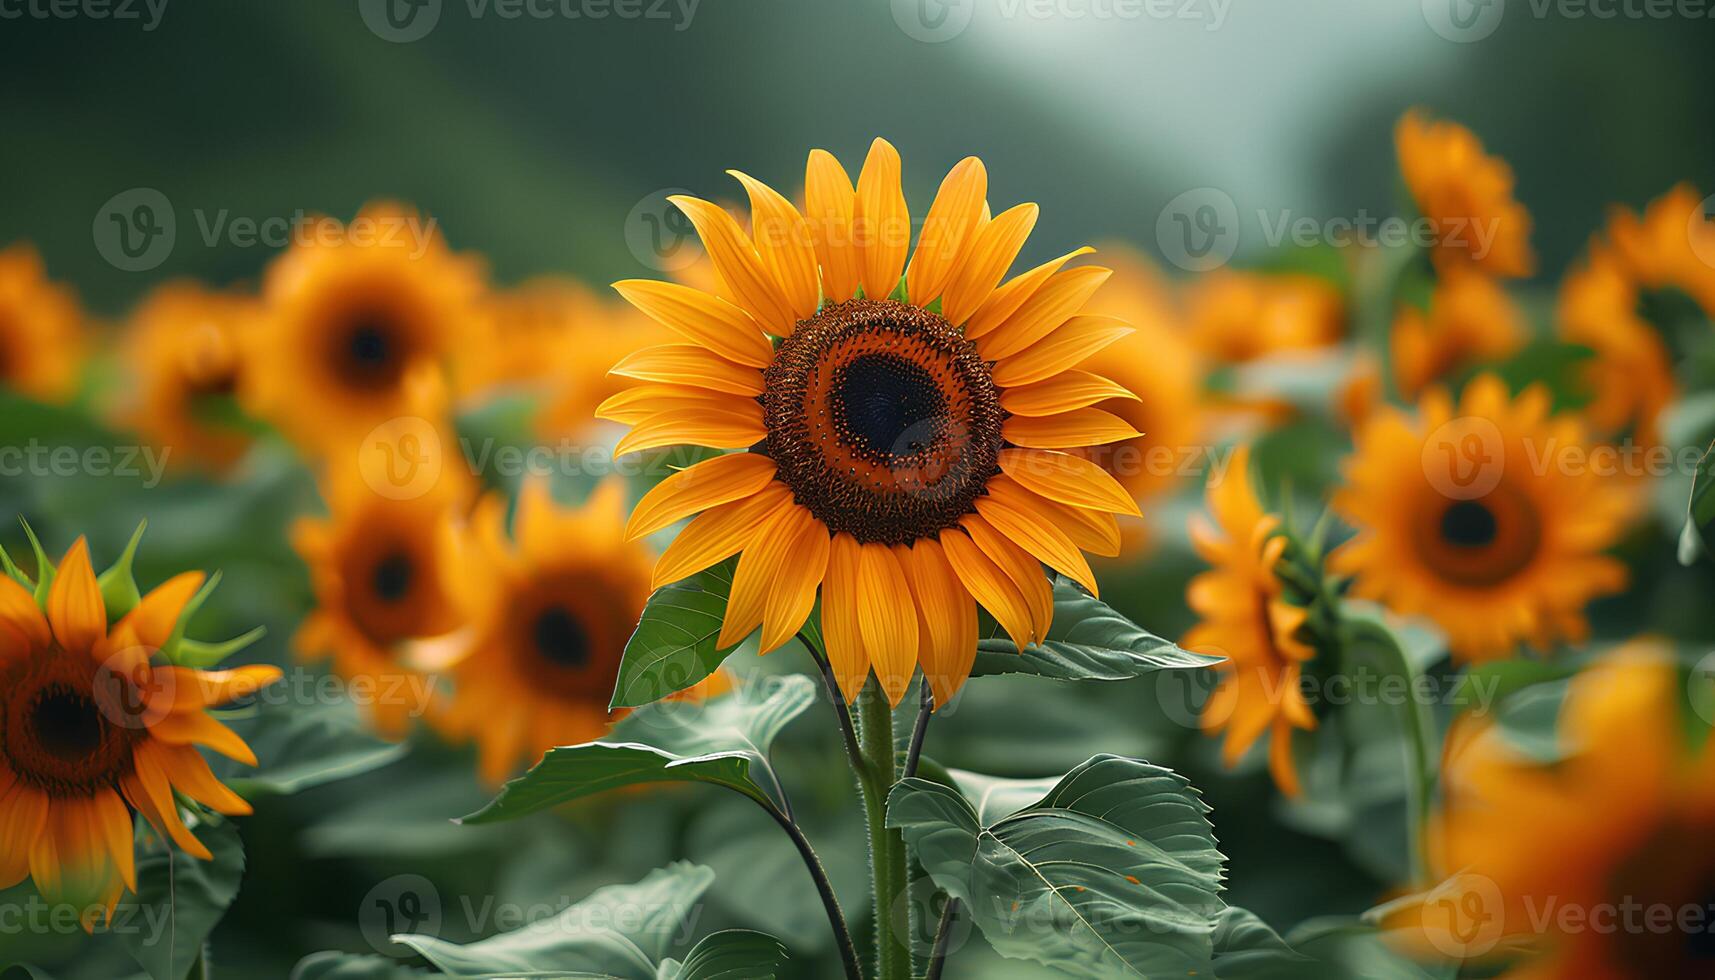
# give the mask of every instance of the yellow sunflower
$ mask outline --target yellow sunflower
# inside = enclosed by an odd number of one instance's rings
[[[1431,223],[1435,241],[1430,254],[1438,271],[1470,266],[1494,277],[1515,277],[1531,275],[1535,261],[1528,239],[1532,224],[1528,212],[1513,197],[1514,177],[1505,160],[1485,153],[1481,142],[1469,129],[1452,122],[1430,120],[1415,109],[1402,116],[1395,129],[1395,143],[1401,175],[1422,216]]]
[[[0,251],[0,385],[40,401],[59,402],[70,398],[76,385],[85,345],[82,313],[74,293],[67,287],[49,281],[39,254],[29,245],[20,243]]]
[[[1437,904],[1407,910],[1398,921],[1412,945],[1459,959],[1514,959],[1506,980],[1660,980],[1709,976],[1712,958],[1710,922],[1715,853],[1707,844],[1715,832],[1715,743],[1688,747],[1680,707],[1680,683],[1668,649],[1646,638],[1620,647],[1573,679],[1559,716],[1559,740],[1570,756],[1550,767],[1528,758],[1485,716],[1466,716],[1451,735],[1445,764],[1444,805],[1431,831],[1440,867],[1457,876]]]
[[[635,538],[697,513],[660,558],[654,582],[672,582],[741,552],[720,642],[733,644],[761,626],[764,652],[786,643],[806,620],[821,588],[823,630],[833,671],[845,696],[854,699],[871,672],[896,704],[921,664],[939,705],[967,678],[976,647],[978,602],[991,612],[1020,648],[1046,635],[1052,616],[1051,588],[1042,563],[1096,589],[1082,550],[1112,550],[1113,514],[1138,512],[1130,494],[1100,467],[1069,451],[1138,436],[1131,424],[1094,404],[1115,397],[1118,385],[1077,365],[1132,331],[1114,318],[1081,312],[1110,270],[1068,264],[1083,248],[1001,282],[1036,220],[1037,206],[1025,203],[990,217],[985,167],[968,157],[949,172],[922,224],[914,255],[897,151],[876,139],[855,185],[834,157],[820,149],[809,156],[803,211],[757,180],[735,172],[751,199],[751,233],[716,205],[687,196],[673,199],[694,224],[733,303],[685,286],[638,280],[617,283],[620,293],[687,341],[638,351],[613,369],[639,383],[603,404],[602,416],[633,425],[618,452],[679,444],[743,450],[700,463],[665,480],[639,502],[627,530]]]
[[[172,461],[203,464],[219,472],[234,463],[250,446],[252,435],[222,414],[233,406],[245,372],[240,353],[257,321],[261,307],[255,299],[240,294],[214,291],[192,282],[177,282],[158,287],[130,317],[127,360],[136,386],[122,419],[169,452]]]
[[[1344,465],[1345,485],[1335,494],[1334,507],[1359,533],[1330,558],[1335,570],[1355,576],[1353,590],[1358,596],[1383,602],[1402,614],[1429,616],[1447,632],[1454,656],[1471,662],[1506,657],[1522,639],[1543,648],[1557,639],[1582,640],[1588,632],[1582,607],[1593,598],[1625,587],[1625,566],[1602,552],[1622,533],[1631,497],[1589,465],[1583,422],[1571,414],[1551,417],[1549,392],[1535,385],[1513,399],[1500,379],[1485,373],[1468,384],[1457,407],[1443,388],[1425,394],[1415,418],[1388,407],[1368,418],[1355,435],[1356,452]]]
[[[1429,384],[1446,378],[1460,368],[1500,360],[1516,352],[1526,341],[1529,333],[1521,312],[1497,281],[1465,269],[1442,274],[1433,290],[1426,313],[1412,306],[1401,307],[1392,326],[1392,354],[1399,390],[1407,399],[1416,399]]]
[[[1302,792],[1291,752],[1292,731],[1317,727],[1300,683],[1304,665],[1314,657],[1314,649],[1298,637],[1309,612],[1286,601],[1276,570],[1289,541],[1280,531],[1280,518],[1263,511],[1249,479],[1249,446],[1238,448],[1223,479],[1210,479],[1206,501],[1215,525],[1197,515],[1189,527],[1195,549],[1213,568],[1196,576],[1187,587],[1187,602],[1201,619],[1182,640],[1185,648],[1228,658],[1216,667],[1223,676],[1200,715],[1206,734],[1226,733],[1221,753],[1227,766],[1233,766],[1264,733],[1270,736],[1269,769],[1277,786],[1290,797]]]
[[[279,427],[298,443],[316,453],[345,446],[374,426],[401,414],[409,378],[426,370],[443,371],[455,343],[479,333],[483,273],[478,259],[450,252],[433,221],[392,203],[367,206],[350,224],[319,217],[268,269],[264,285],[265,316],[256,337],[253,379],[248,391],[254,413]]]
[[[1275,275],[1222,269],[1197,278],[1189,287],[1186,296],[1186,314],[1192,343],[1205,355],[1221,363],[1241,363],[1277,353],[1314,350],[1338,343],[1345,331],[1345,310],[1338,290],[1328,281],[1308,275],[1290,274]]]
[[[480,773],[491,783],[510,777],[522,760],[533,760],[551,747],[591,740],[607,731],[608,709],[624,647],[650,595],[650,550],[623,540],[624,501],[620,482],[607,480],[581,509],[560,508],[551,500],[545,481],[531,481],[520,492],[512,537],[505,533],[505,502],[496,496],[483,499],[473,517],[472,546],[448,577],[464,608],[469,634],[459,641],[464,650],[449,667],[453,696],[433,720],[454,741],[477,741]]]
[[[581,438],[596,424],[595,409],[606,399],[623,390],[630,383],[607,372],[613,363],[640,346],[671,341],[674,335],[630,305],[611,297],[600,298],[580,288],[576,307],[567,307],[565,327],[540,349],[540,358],[546,381],[545,398],[537,417],[537,431],[544,439]]]
[[[1694,299],[1711,318],[1715,318],[1715,221],[1704,215],[1701,196],[1690,184],[1680,184],[1650,203],[1641,215],[1620,207],[1612,214],[1606,231],[1617,259],[1632,279],[1646,289],[1678,288]]]
[[[277,667],[255,666],[226,671],[198,671],[165,664],[156,655],[168,643],[205,580],[201,573],[183,573],[157,588],[111,625],[84,539],[79,538],[54,570],[42,601],[12,577],[0,575],[0,889],[31,877],[49,902],[94,905],[82,919],[91,928],[101,908],[110,913],[125,889],[136,889],[132,817],[138,813],[188,853],[206,860],[212,855],[184,826],[180,796],[227,815],[248,814],[250,807],[214,777],[198,746],[253,766],[257,760],[241,738],[205,711],[252,692],[280,677]]]
[[[326,519],[301,518],[293,528],[293,544],[309,569],[316,602],[293,639],[298,655],[308,658],[330,657],[334,673],[373,692],[369,714],[374,727],[387,738],[402,738],[411,720],[423,712],[436,679],[429,674],[443,645],[435,642],[463,626],[462,613],[447,579],[462,553],[461,496],[447,490],[403,497],[377,494],[351,470],[340,470],[327,479],[324,491],[330,513]]]
[[[1560,287],[1557,310],[1557,329],[1562,340],[1590,348],[1594,355],[1584,367],[1584,380],[1592,399],[1584,410],[1594,426],[1607,433],[1633,432],[1639,440],[1652,444],[1657,440],[1657,421],[1662,411],[1677,397],[1677,387],[1668,348],[1657,329],[1638,314],[1639,289],[1613,251],[1593,242],[1586,259],[1567,273]]]

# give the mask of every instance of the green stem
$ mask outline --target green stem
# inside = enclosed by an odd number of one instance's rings
[[[1415,694],[1417,674],[1404,650],[1389,637],[1389,642],[1377,644],[1391,653],[1395,661],[1393,665],[1405,682],[1406,696],[1403,703],[1402,718],[1406,746],[1408,789],[1407,803],[1412,879],[1420,887],[1430,886],[1433,864],[1428,833],[1436,779],[1430,747],[1433,739],[1430,721],[1424,705]]]
[[[897,779],[897,759],[891,706],[873,679],[861,692],[857,701],[859,735],[865,770],[859,773],[859,783],[869,832],[877,950],[876,967],[878,980],[911,980],[914,970],[908,936],[896,934],[893,910],[908,885],[907,854],[902,834],[885,826],[887,796]]]

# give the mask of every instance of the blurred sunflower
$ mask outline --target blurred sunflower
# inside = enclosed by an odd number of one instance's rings
[[[253,376],[248,389],[253,410],[314,453],[345,446],[373,426],[401,414],[408,379],[424,370],[442,371],[456,342],[479,335],[483,275],[479,260],[450,252],[433,221],[392,203],[368,205],[349,225],[318,217],[268,269],[264,285],[265,316],[256,338]]]
[[[0,252],[0,385],[39,401],[60,402],[70,398],[76,385],[85,345],[82,313],[74,293],[69,288],[49,281],[41,258],[34,248],[20,242]]]
[[[561,508],[551,500],[545,481],[527,482],[519,496],[512,537],[505,531],[505,502],[496,496],[483,499],[473,517],[472,547],[449,573],[449,581],[465,609],[469,631],[447,673],[454,687],[450,701],[432,719],[454,741],[476,740],[482,777],[495,784],[511,775],[522,758],[534,758],[552,747],[595,739],[607,730],[610,703],[623,650],[650,593],[650,550],[623,540],[624,503],[620,481],[605,481],[581,509]]]
[[[1157,496],[1178,489],[1188,472],[1185,465],[1200,463],[1197,453],[1206,435],[1201,391],[1203,372],[1200,356],[1189,342],[1175,309],[1169,285],[1145,258],[1117,244],[1103,249],[1114,272],[1106,287],[1086,304],[1085,313],[1112,316],[1131,324],[1137,332],[1092,355],[1082,367],[1093,381],[1107,378],[1117,383],[1111,398],[1100,404],[1142,435],[1078,452],[1101,465],[1141,504]],[[1134,554],[1148,544],[1143,521],[1129,517],[1121,522],[1121,553]],[[1089,549],[1095,554],[1112,555],[1112,549]]]
[[[672,199],[693,222],[733,302],[680,285],[636,280],[615,284],[623,296],[690,342],[639,350],[613,370],[642,383],[603,403],[602,416],[633,425],[616,452],[680,444],[747,450],[704,462],[666,479],[639,503],[627,530],[635,538],[701,511],[662,555],[654,582],[672,582],[742,552],[719,643],[730,646],[761,626],[765,653],[790,639],[810,614],[821,586],[824,634],[836,682],[853,699],[872,670],[891,702],[900,701],[920,663],[939,704],[945,704],[967,677],[975,654],[977,602],[988,608],[1021,649],[1048,633],[1053,593],[1039,561],[1096,590],[1083,552],[1113,549],[1113,513],[1138,513],[1130,494],[1097,465],[1066,451],[1137,437],[1131,424],[1094,404],[1115,397],[1116,384],[1075,367],[1132,330],[1114,318],[1080,314],[1110,270],[1066,265],[1082,248],[1001,283],[1037,218],[1029,203],[990,217],[985,167],[975,157],[960,161],[943,181],[910,257],[911,225],[895,149],[876,139],[855,186],[833,156],[818,149],[808,159],[803,212],[767,186],[735,172],[751,198],[751,235],[722,208],[691,197]]]
[[[1188,288],[1185,303],[1191,341],[1203,354],[1220,363],[1241,363],[1277,353],[1314,350],[1338,343],[1345,331],[1345,310],[1338,290],[1330,283],[1317,277],[1295,274],[1266,274],[1222,269],[1197,278]]]
[[[577,305],[566,309],[568,318],[564,329],[541,348],[541,365],[547,379],[546,396],[537,417],[536,429],[544,439],[580,438],[596,423],[595,412],[603,401],[630,386],[629,380],[610,374],[607,368],[640,346],[670,342],[675,336],[626,302],[596,297],[580,287]]]
[[[1569,754],[1551,767],[1525,756],[1487,716],[1465,716],[1448,739],[1443,809],[1432,830],[1438,862],[1464,894],[1451,896],[1481,928],[1454,932],[1434,909],[1409,910],[1402,923],[1418,927],[1441,953],[1467,952],[1449,943],[1465,942],[1471,954],[1521,957],[1503,976],[1520,980],[1658,980],[1709,976],[1715,957],[1708,918],[1715,903],[1715,852],[1707,845],[1715,831],[1715,744],[1688,745],[1681,709],[1681,684],[1669,650],[1653,640],[1637,640],[1612,652],[1573,679],[1559,715],[1559,741]],[[1576,921],[1557,913],[1562,909],[1577,911]]]
[[[295,652],[306,658],[330,657],[335,673],[376,693],[368,714],[373,725],[385,738],[403,738],[412,719],[425,709],[439,655],[446,645],[434,643],[464,624],[448,578],[462,549],[461,497],[445,491],[402,497],[378,495],[351,470],[338,470],[324,483],[329,517],[300,519],[293,528],[293,544],[309,570],[316,601],[294,637]]]
[[[1657,442],[1657,420],[1663,410],[1677,398],[1677,390],[1669,350],[1657,329],[1638,315],[1639,293],[1635,282],[1610,250],[1594,242],[1586,259],[1567,273],[1561,284],[1557,308],[1558,333],[1563,340],[1590,348],[1595,354],[1584,367],[1585,386],[1592,398],[1584,410],[1594,427],[1611,434],[1630,432],[1647,444]]]
[[[0,577],[0,889],[30,877],[50,902],[93,903],[110,915],[123,891],[137,888],[134,859],[133,811],[189,853],[208,861],[211,852],[184,826],[178,795],[228,815],[248,814],[251,807],[214,777],[198,746],[253,766],[257,760],[243,740],[204,710],[251,693],[280,677],[277,667],[255,666],[228,671],[198,671],[165,664],[156,657],[181,627],[188,605],[205,583],[201,572],[183,573],[157,588],[111,625],[84,539],[77,540],[56,568],[43,570],[50,584],[41,601],[11,576]],[[91,929],[97,918],[94,907],[83,914],[83,925]]]
[[[1454,656],[1469,662],[1506,657],[1522,639],[1542,648],[1559,638],[1581,641],[1588,632],[1582,607],[1594,597],[1620,590],[1627,580],[1625,565],[1601,553],[1622,533],[1630,499],[1624,491],[1577,462],[1588,459],[1583,423],[1569,414],[1550,418],[1550,395],[1538,385],[1511,399],[1501,379],[1485,373],[1468,384],[1457,407],[1441,387],[1426,392],[1415,418],[1389,407],[1374,414],[1356,432],[1356,452],[1344,465],[1345,485],[1334,495],[1333,506],[1359,533],[1330,557],[1334,570],[1353,575],[1356,595],[1384,602],[1401,614],[1429,616],[1448,633]]]
[[[1433,290],[1427,311],[1408,305],[1401,308],[1392,326],[1392,353],[1399,390],[1404,397],[1415,400],[1429,384],[1448,378],[1461,368],[1497,361],[1514,353],[1525,344],[1529,333],[1521,313],[1503,288],[1493,279],[1463,269],[1442,274]]]
[[[1422,112],[1413,109],[1402,116],[1395,129],[1395,144],[1401,175],[1421,215],[1431,223],[1435,241],[1430,254],[1439,272],[1459,267],[1473,267],[1493,277],[1530,276],[1536,263],[1528,240],[1532,224],[1528,212],[1513,197],[1514,175],[1505,160],[1485,153],[1481,142],[1469,129],[1452,122],[1428,120]]]
[[[243,363],[239,355],[258,319],[261,304],[248,296],[211,290],[192,282],[175,282],[156,288],[131,316],[127,342],[127,363],[135,378],[135,389],[122,418],[153,442],[170,450],[174,461],[201,463],[219,472],[233,464],[250,446],[253,436],[230,416],[242,383]]]
[[[1269,768],[1276,785],[1290,797],[1302,792],[1292,757],[1291,739],[1293,730],[1313,730],[1317,723],[1305,699],[1300,681],[1304,665],[1314,657],[1314,649],[1298,637],[1308,611],[1286,601],[1276,569],[1288,544],[1278,517],[1264,512],[1249,479],[1249,446],[1236,450],[1225,478],[1210,480],[1206,497],[1214,526],[1200,515],[1193,517],[1190,530],[1194,547],[1213,568],[1196,576],[1187,587],[1187,602],[1201,620],[1183,638],[1185,648],[1228,658],[1215,667],[1223,676],[1202,711],[1202,726],[1207,735],[1226,733],[1221,755],[1230,768],[1264,735],[1270,735]]]
[[[1650,203],[1641,215],[1620,207],[1612,214],[1606,231],[1617,259],[1631,278],[1646,290],[1678,289],[1695,301],[1709,318],[1715,318],[1715,221],[1705,215],[1699,194],[1690,184],[1680,184]]]

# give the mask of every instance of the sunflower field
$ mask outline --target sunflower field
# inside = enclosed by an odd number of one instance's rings
[[[511,980],[1005,980],[1046,977],[1254,980],[1667,980],[1715,976],[1715,169],[1713,3],[1691,0],[1401,0],[1295,5],[1206,0],[362,0],[333,4],[170,4],[168,0],[0,0],[0,847],[0,980]]]

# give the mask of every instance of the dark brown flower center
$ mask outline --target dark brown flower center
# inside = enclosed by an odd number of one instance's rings
[[[0,758],[22,782],[55,798],[86,797],[101,789],[114,786],[118,778],[132,768],[131,747],[146,731],[147,704],[127,680],[109,672],[98,672],[91,660],[52,649],[22,659],[0,674]]]
[[[848,532],[864,542],[907,543],[955,525],[997,472],[1004,412],[988,365],[959,331],[935,313],[889,300],[854,300],[831,305],[798,325],[792,336],[783,341],[767,371],[762,399],[768,435],[764,445],[797,500],[831,530]]]
[[[1518,488],[1503,483],[1478,499],[1449,500],[1432,491],[1425,503],[1425,518],[1412,524],[1418,554],[1425,566],[1451,585],[1475,589],[1494,587],[1532,566],[1542,548],[1544,530],[1536,502]]]
[[[1443,512],[1441,523],[1442,537],[1449,543],[1458,547],[1483,547],[1493,542],[1498,530],[1495,514],[1476,500],[1462,500],[1454,503]]]
[[[555,606],[542,611],[534,622],[532,632],[536,650],[543,659],[558,667],[580,669],[590,661],[590,652],[588,636],[575,616],[566,609]]]
[[[396,385],[404,375],[408,351],[405,334],[392,315],[382,310],[366,310],[355,312],[333,336],[334,346],[330,353],[335,372],[346,382],[355,387],[367,389],[383,389]]]
[[[384,602],[392,603],[400,601],[408,595],[414,578],[414,564],[410,555],[397,551],[386,556],[376,563],[372,576],[372,584],[376,596]]]

